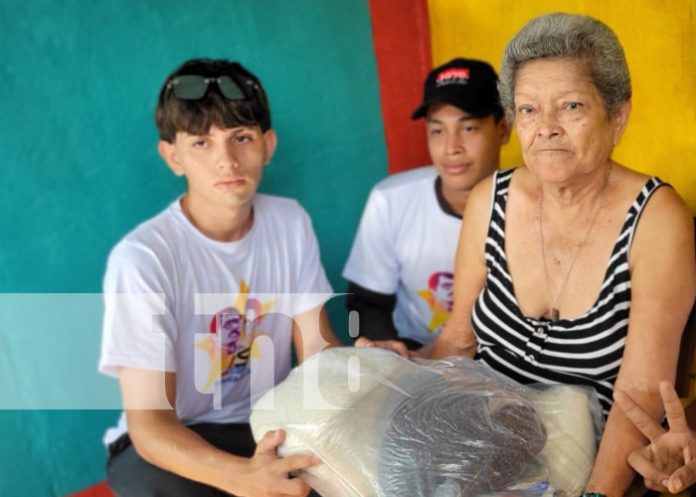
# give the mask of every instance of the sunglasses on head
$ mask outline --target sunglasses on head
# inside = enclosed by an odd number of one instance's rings
[[[216,77],[206,77],[199,75],[182,75],[174,78],[167,83],[166,88],[172,91],[175,97],[182,100],[198,100],[203,98],[207,94],[210,83],[215,83],[221,93],[226,99],[235,100],[242,100],[250,97],[250,92],[255,86],[254,80],[249,79],[245,79],[242,85],[230,76],[225,75]]]

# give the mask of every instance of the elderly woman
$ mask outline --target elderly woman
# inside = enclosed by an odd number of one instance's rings
[[[627,463],[628,453],[644,444],[644,438],[620,409],[612,407],[612,391],[618,385],[655,419],[662,413],[658,385],[661,379],[674,379],[681,333],[696,292],[696,274],[691,213],[677,194],[658,179],[645,176],[613,161],[611,156],[624,131],[631,111],[631,84],[623,51],[614,33],[607,26],[591,17],[558,13],[534,18],[511,40],[505,50],[499,86],[501,102],[516,126],[525,164],[513,170],[501,171],[475,187],[467,203],[455,266],[455,306],[449,321],[430,353],[435,359],[458,354],[472,356],[519,382],[582,384],[595,388],[608,418],[595,463],[586,491],[616,497],[623,495],[635,475]]]

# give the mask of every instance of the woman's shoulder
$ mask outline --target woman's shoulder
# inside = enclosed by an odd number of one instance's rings
[[[470,198],[475,197],[480,200],[484,199],[487,203],[494,191],[501,193],[506,193],[512,182],[513,176],[516,181],[520,174],[521,170],[526,170],[524,166],[513,167],[513,168],[497,170],[494,174],[488,176],[478,182],[472,189],[470,194]]]
[[[652,221],[659,222],[664,222],[665,217],[691,221],[692,213],[685,202],[671,185],[656,176],[650,176],[623,166],[618,166],[616,172],[619,194],[623,197],[633,202],[637,208],[641,210],[641,224],[648,224]]]
[[[507,184],[507,193],[515,198],[515,202],[521,199],[528,201],[536,202],[540,186],[538,178],[535,174],[533,174],[526,166],[522,165],[506,171],[502,171],[507,174],[506,178]]]
[[[493,193],[495,189],[495,184],[500,182],[500,176],[507,171],[499,170],[493,174],[486,177],[479,181],[470,191],[467,201],[467,207],[471,206],[470,211],[473,207],[477,210],[484,209],[488,209],[491,203]]]
[[[529,173],[523,165],[511,169],[499,170],[494,174],[483,179],[473,187],[468,198],[464,216],[470,220],[476,220],[481,224],[487,226],[492,217],[494,209],[494,204],[504,211],[508,211],[507,204],[509,204],[511,195],[517,198],[518,194],[517,190],[521,189],[532,191],[532,188],[526,185]]]
[[[631,252],[633,256],[643,253],[649,254],[661,249],[672,251],[677,251],[685,247],[693,246],[694,228],[693,213],[675,189],[656,177],[647,175],[621,166],[617,183],[621,184],[621,190],[626,200],[632,201],[632,208],[637,216]]]

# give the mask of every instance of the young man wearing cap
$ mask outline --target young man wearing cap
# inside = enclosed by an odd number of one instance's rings
[[[156,216],[137,227],[115,246],[110,255],[104,280],[105,310],[100,371],[119,378],[125,411],[118,426],[104,436],[109,448],[108,482],[117,497],[221,497],[231,495],[250,497],[305,496],[310,490],[306,483],[290,474],[319,462],[314,456],[299,454],[280,459],[276,451],[285,436],[280,430],[268,433],[255,445],[248,422],[252,403],[289,373],[293,344],[300,361],[329,344],[339,344],[321,308],[331,290],[321,265],[317,242],[307,213],[295,200],[256,193],[263,171],[273,155],[276,143],[267,98],[259,80],[239,64],[222,60],[197,59],[186,62],[167,78],[160,92],[156,118],[160,137],[159,152],[171,170],[187,180],[187,191]]]
[[[470,191],[474,185],[499,167],[500,147],[509,140],[509,127],[499,102],[496,73],[490,65],[481,61],[457,58],[432,70],[425,81],[423,103],[412,113],[412,119],[425,118],[428,147],[433,165],[394,175],[378,183],[370,193],[343,276],[349,281],[347,307],[359,313],[359,345],[369,345],[371,341],[382,341],[403,354],[406,348],[415,350],[433,341],[448,318],[452,303],[453,264],[463,211]]]

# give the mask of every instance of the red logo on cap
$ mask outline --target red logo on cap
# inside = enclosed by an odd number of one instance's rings
[[[470,76],[470,72],[469,68],[450,68],[438,74],[436,81],[436,85],[440,86],[439,85],[457,82],[463,82],[461,80],[468,80]]]

